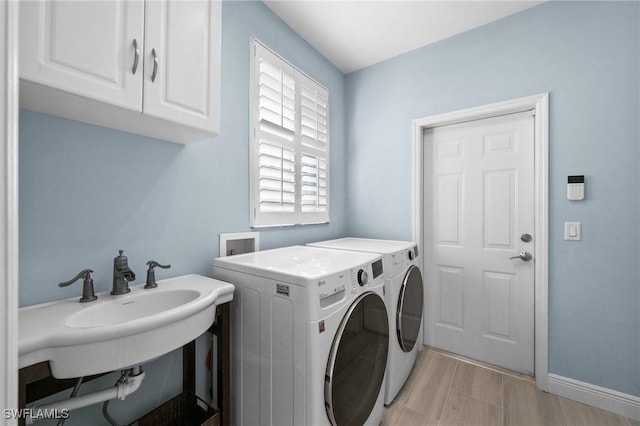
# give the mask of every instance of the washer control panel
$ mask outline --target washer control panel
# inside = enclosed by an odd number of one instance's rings
[[[348,284],[348,274],[344,272],[339,274],[335,277],[331,277],[327,279],[320,280],[317,282],[318,294],[321,306],[326,306],[335,302],[333,301],[342,299],[347,288]]]
[[[358,291],[358,287],[363,288],[369,286],[374,286],[376,281],[383,273],[383,262],[381,258],[372,263],[364,265],[358,268],[352,269],[351,273],[352,277],[352,286],[351,293],[355,295]]]
[[[357,281],[360,286],[363,286],[367,284],[368,282],[368,274],[364,269],[360,269],[357,274]]]
[[[358,267],[352,268],[343,272],[325,277],[316,281],[314,287],[313,298],[319,302],[320,308],[328,308],[344,300],[345,298],[350,299],[373,287],[379,286],[384,284],[383,269],[383,263],[381,258],[371,263],[362,264]]]

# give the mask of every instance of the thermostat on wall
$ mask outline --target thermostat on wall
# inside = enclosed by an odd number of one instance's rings
[[[584,200],[584,186],[585,180],[584,175],[576,175],[574,176],[568,176],[567,191],[567,196],[568,200]]]

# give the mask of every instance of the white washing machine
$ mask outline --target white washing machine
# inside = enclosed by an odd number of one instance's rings
[[[214,259],[214,277],[234,284],[236,288],[232,305],[232,407],[233,423],[240,425],[379,425],[384,409],[384,382],[389,342],[388,317],[383,296],[384,281],[382,258],[377,254],[349,252],[301,246],[283,248]]]
[[[344,238],[335,240],[307,244],[311,246],[362,252],[368,252],[382,255],[385,281],[385,298],[390,320],[390,336],[385,395],[385,405],[391,404],[410,374],[421,346],[420,329],[423,312],[423,296],[424,292],[422,276],[418,264],[418,250],[415,242],[352,238]]]

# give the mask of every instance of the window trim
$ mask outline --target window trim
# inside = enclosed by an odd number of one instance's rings
[[[291,226],[330,223],[330,144],[329,101],[329,90],[310,77],[255,38],[250,37],[250,147],[249,151],[250,159],[250,224],[252,228],[279,226]],[[259,212],[260,198],[260,142],[258,136],[259,121],[258,114],[259,103],[257,89],[260,79],[260,71],[257,65],[258,54],[262,57],[275,61],[279,67],[291,73],[294,77],[296,87],[295,94],[295,128],[293,144],[295,148],[295,196],[293,212]],[[301,113],[301,85],[320,92],[326,97],[326,150],[318,149],[302,144]],[[326,161],[326,211],[302,211],[302,159],[303,153],[322,158]]]

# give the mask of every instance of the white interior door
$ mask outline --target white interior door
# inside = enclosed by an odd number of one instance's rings
[[[424,130],[425,193],[424,197],[425,282],[430,288],[425,318],[429,317],[428,345],[528,374],[534,373],[534,243],[534,117],[530,112],[510,115]]]

